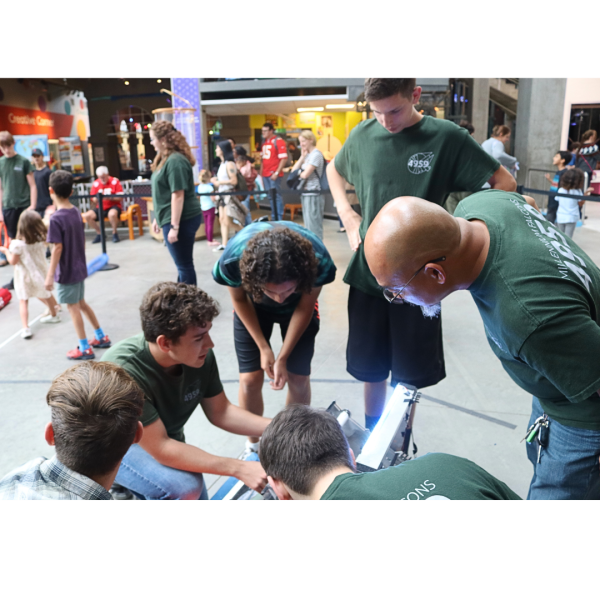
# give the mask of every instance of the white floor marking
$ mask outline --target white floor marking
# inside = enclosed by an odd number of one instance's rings
[[[0,349],[7,345],[8,343],[20,335],[24,328],[20,328],[17,332],[0,344]],[[30,326],[36,322],[42,317],[44,313],[41,313],[40,315],[28,323],[29,327]]]

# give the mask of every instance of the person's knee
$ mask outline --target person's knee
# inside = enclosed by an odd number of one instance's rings
[[[91,210],[84,214],[84,216],[86,219],[87,220],[95,221],[97,217],[95,212]]]
[[[252,372],[240,374],[240,385],[245,393],[253,393],[260,392],[262,389],[264,381],[264,372],[261,370]]]
[[[292,388],[299,393],[308,393],[310,389],[310,375],[300,375],[288,372],[288,386]]]
[[[181,475],[174,484],[161,499],[176,500],[199,500],[204,489],[204,482],[202,474],[198,473],[185,472],[181,472]]]

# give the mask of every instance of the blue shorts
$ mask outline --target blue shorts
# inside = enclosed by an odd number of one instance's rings
[[[56,283],[57,299],[58,303],[70,305],[75,304],[84,299],[84,281],[72,284],[64,284]]]

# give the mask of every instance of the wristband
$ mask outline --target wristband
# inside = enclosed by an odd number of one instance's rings
[[[179,230],[179,226],[175,226],[171,224],[171,228],[174,230],[178,231]]]

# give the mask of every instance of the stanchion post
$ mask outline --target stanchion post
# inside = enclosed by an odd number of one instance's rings
[[[104,223],[103,200],[103,196],[102,192],[98,192],[97,197],[97,203],[98,209],[101,240],[102,253],[106,254],[105,224]]]
[[[97,197],[99,219],[100,221],[101,241],[102,253],[106,255],[106,245],[105,228],[103,206],[103,196],[102,192],[98,192]],[[106,262],[108,263],[99,269],[99,271],[104,271],[113,270],[119,268],[119,265]]]
[[[283,215],[278,215],[277,198],[277,192],[276,188],[272,187],[269,191],[271,207],[272,213],[276,215],[276,220],[283,220]]]

